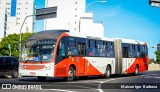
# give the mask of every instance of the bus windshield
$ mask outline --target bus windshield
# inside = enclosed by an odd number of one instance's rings
[[[47,62],[52,60],[54,48],[55,46],[56,40],[50,39],[45,39],[41,40],[30,40],[26,42],[22,52],[22,53],[21,61],[29,62],[27,61],[36,62],[41,62],[39,61],[43,62]]]

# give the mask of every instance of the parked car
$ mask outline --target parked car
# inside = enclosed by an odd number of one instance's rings
[[[18,76],[18,72],[19,62],[17,58],[16,57],[8,56],[0,56],[0,75],[11,75],[13,78],[17,78]]]

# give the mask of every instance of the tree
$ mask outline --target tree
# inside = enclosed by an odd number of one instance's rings
[[[3,38],[1,42],[0,43],[0,56],[9,56],[10,54],[8,46],[8,44],[10,44],[11,50],[11,56],[13,56],[18,57],[19,53],[19,51],[17,49],[19,41],[19,39],[20,35],[18,34],[11,34]],[[32,35],[32,33],[22,33],[22,43],[23,41],[22,45],[22,47],[25,41],[26,41],[28,37]]]
[[[160,50],[159,50],[155,52],[157,60],[156,60],[159,65],[160,63]]]
[[[156,64],[156,61],[153,59],[149,59],[149,64],[153,63]]]

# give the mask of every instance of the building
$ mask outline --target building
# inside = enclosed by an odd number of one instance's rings
[[[87,13],[85,12],[86,6],[86,0],[46,0],[45,8],[46,7],[56,7],[57,5],[57,16],[56,18],[46,19],[44,22],[44,28],[45,30],[60,29],[66,29],[71,31],[72,32],[81,32],[79,33],[84,34],[90,36],[104,36],[104,28],[102,24],[103,23],[94,23],[93,20],[93,13]]]
[[[0,0],[0,42],[1,40],[5,35],[6,37],[6,33],[7,23],[6,25],[7,21],[7,17],[6,10],[4,7],[1,6],[4,6],[6,2],[4,1],[6,0],[3,0],[3,3],[2,0]]]
[[[4,36],[15,33],[18,34],[20,33],[20,28],[24,20],[27,15],[33,15],[35,11],[35,7],[34,0],[0,0],[0,22],[1,20],[0,25],[0,38],[1,40]],[[25,22],[23,27],[22,30],[23,34],[25,32],[32,32],[34,29],[34,17],[29,17]]]

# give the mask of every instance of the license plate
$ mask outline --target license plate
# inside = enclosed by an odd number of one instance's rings
[[[35,75],[35,72],[30,72],[30,75]]]

